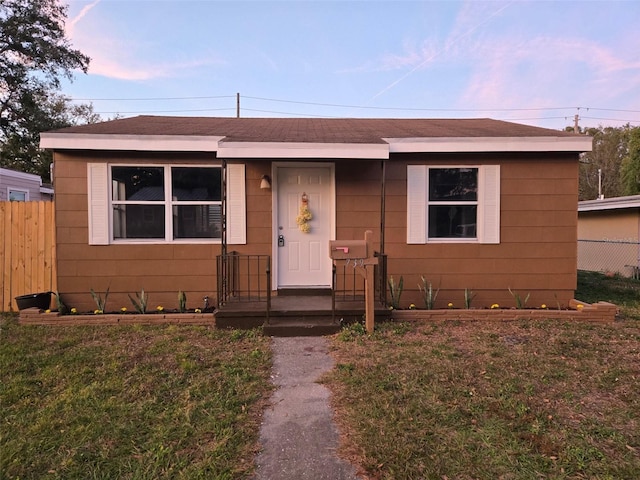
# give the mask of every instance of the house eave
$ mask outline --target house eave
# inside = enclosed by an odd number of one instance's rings
[[[108,134],[41,133],[40,148],[54,150],[91,150],[136,151],[215,152],[222,158],[303,158],[388,159],[391,153],[468,153],[495,152],[587,152],[592,150],[592,139],[588,137],[446,137],[382,138],[383,143],[294,142],[271,142],[225,141],[226,136],[200,135],[142,135]]]
[[[473,152],[477,153],[484,152],[587,152],[592,150],[592,138],[579,136],[573,137],[545,137],[440,137],[406,138],[383,138],[389,143],[390,153],[438,153]]]
[[[605,199],[601,199],[581,201],[578,204],[578,212],[603,211],[607,210],[640,208],[640,195],[633,195],[635,196],[615,197]]]
[[[39,185],[42,185],[42,179],[39,175],[30,173],[3,168],[0,168],[0,176],[2,177],[11,178],[30,181],[38,182]]]
[[[104,150],[127,151],[162,151],[199,152],[214,152],[218,150],[218,143],[224,136],[168,135],[154,135],[82,134],[52,133],[41,133],[40,148],[55,150]]]
[[[291,142],[223,142],[219,144],[218,157],[234,159],[247,158],[276,158],[315,159],[322,158],[327,159],[331,158],[354,159],[389,159],[389,148],[387,144],[359,144],[337,143],[313,143]]]

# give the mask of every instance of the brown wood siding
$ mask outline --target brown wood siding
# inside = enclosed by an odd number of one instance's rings
[[[271,176],[271,161],[252,161],[246,163],[246,191],[247,195],[246,199],[247,217],[247,245],[235,245],[229,246],[229,250],[236,250],[244,254],[261,255],[271,255],[272,225],[272,189],[263,190],[259,188],[263,175],[267,175]]]
[[[88,244],[87,195],[87,161],[107,161],[115,163],[156,164],[176,163],[185,164],[221,164],[212,154],[200,154],[96,153],[55,153],[56,212],[57,218],[58,288],[66,302],[80,311],[93,310],[95,306],[90,294],[91,288],[101,293],[110,288],[107,310],[118,310],[122,307],[133,308],[127,294],[134,296],[143,289],[149,293],[149,308],[154,309],[160,304],[166,309],[178,308],[178,290],[186,291],[188,308],[202,307],[204,296],[208,296],[212,305],[216,295],[216,257],[221,251],[221,244],[154,244],[98,246]],[[256,164],[254,168],[248,167],[246,172],[247,188],[247,201],[255,208],[249,217],[248,239],[254,243],[248,250],[245,246],[229,246],[229,250],[238,250],[264,253],[265,248],[256,240],[263,237],[265,229],[270,230],[270,220],[266,223],[263,218],[270,215],[270,202],[260,200],[255,197],[270,198],[270,194],[259,190],[259,180],[263,174],[268,173],[269,166]],[[269,211],[258,211],[262,207]]]
[[[418,286],[422,274],[439,290],[438,307],[451,302],[462,307],[464,289],[469,288],[477,294],[473,305],[488,306],[494,303],[509,307],[515,303],[506,288],[510,287],[523,297],[531,293],[528,306],[568,304],[576,285],[577,171],[577,155],[568,154],[472,155],[405,155],[395,155],[387,162],[385,226],[385,250],[388,256],[389,275],[404,278],[403,306],[412,303],[422,307]],[[186,290],[189,307],[201,306],[203,296],[215,297],[215,259],[221,249],[219,244],[193,245],[178,244],[90,246],[88,242],[86,162],[91,161],[146,163],[169,163],[220,164],[211,154],[73,153],[55,152],[58,287],[70,304],[83,311],[95,308],[89,292],[90,287],[102,293],[110,285],[109,309],[133,308],[127,296],[143,289],[150,292],[150,308],[162,304],[166,309],[177,308],[177,290]],[[407,227],[406,170],[407,164],[426,164],[430,165],[497,164],[501,166],[501,243],[497,245],[463,244],[407,245]],[[380,250],[380,221],[382,165],[380,160],[336,161],[336,239],[363,239],[365,230],[372,230],[375,250]],[[247,245],[228,245],[228,250],[248,254],[272,255],[272,190],[259,189],[261,176],[271,173],[271,161],[248,161],[246,167]]]
[[[364,234],[366,230],[371,230],[373,234],[372,238],[375,250],[379,250],[380,234],[381,189],[382,169],[381,161],[355,160],[357,161],[337,161],[335,169],[336,195],[336,239],[345,240],[364,240]]]
[[[413,302],[419,307],[424,306],[418,287],[423,276],[440,290],[437,306],[445,306],[450,302],[459,307],[464,305],[464,289],[471,289],[476,295],[472,305],[485,307],[495,303],[505,306],[515,306],[515,300],[508,291],[509,287],[523,298],[530,293],[529,306],[538,306],[543,303],[549,306],[568,305],[576,286],[577,250],[577,174],[578,164],[576,155],[523,154],[513,155],[467,155],[463,157],[452,155],[395,155],[387,166],[386,251],[389,259],[388,272],[397,282],[402,275],[404,279],[403,306]],[[408,164],[461,165],[499,164],[501,168],[501,212],[500,245],[467,244],[442,244],[408,245],[406,241],[406,168]]]

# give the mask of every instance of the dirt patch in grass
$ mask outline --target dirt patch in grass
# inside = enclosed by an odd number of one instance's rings
[[[399,324],[381,324],[372,337],[346,330],[334,337],[333,352],[338,367],[325,379],[333,392],[333,402],[343,434],[342,454],[358,463],[369,478],[383,479],[447,478],[452,479],[611,478],[640,478],[640,323],[631,321],[604,325],[573,322],[521,322],[456,322]]]
[[[269,379],[271,360],[269,340],[256,331],[223,331],[208,327],[178,326],[124,326],[56,327],[20,326],[14,317],[5,315],[0,322],[0,401],[3,416],[0,428],[0,477],[8,479],[73,478],[155,479],[162,478],[245,478],[252,472],[259,429],[259,419],[271,389]]]

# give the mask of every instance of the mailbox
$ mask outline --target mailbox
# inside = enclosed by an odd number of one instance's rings
[[[342,241],[338,240],[330,241],[330,246],[329,257],[335,260],[352,259],[364,259],[369,257],[367,243],[365,240],[348,240]]]

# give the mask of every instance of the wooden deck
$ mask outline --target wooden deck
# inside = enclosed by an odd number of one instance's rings
[[[237,299],[228,301],[215,312],[216,324],[219,328],[252,328],[262,326],[266,335],[279,336],[301,336],[333,334],[340,330],[342,324],[363,321],[365,309],[364,299],[336,299],[335,315],[332,309],[332,296],[327,294],[297,295],[280,295],[271,297],[271,308],[267,318],[267,303],[265,298],[260,301],[245,299]],[[389,311],[381,304],[376,304],[376,321],[389,319]]]

